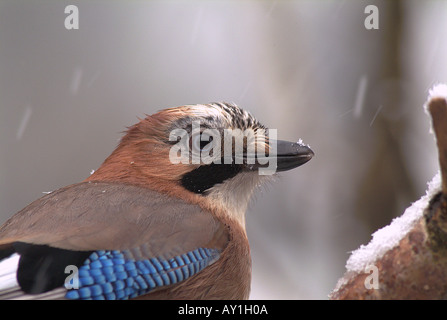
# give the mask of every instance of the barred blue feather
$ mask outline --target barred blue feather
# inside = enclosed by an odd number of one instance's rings
[[[118,251],[97,251],[91,254],[89,257],[79,269],[78,275],[78,281],[79,287],[67,291],[65,298],[71,299],[92,300],[101,300],[130,299],[147,293],[153,289],[177,283],[186,279],[194,275],[215,261],[219,258],[219,250],[204,248],[199,248],[185,254],[177,256],[171,259],[167,260],[160,258],[153,258],[145,260],[134,260],[126,259],[124,252]]]

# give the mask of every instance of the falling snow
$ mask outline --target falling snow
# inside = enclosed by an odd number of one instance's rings
[[[359,82],[354,109],[354,117],[356,118],[360,118],[360,115],[361,117],[363,111],[364,103],[366,92],[368,81],[367,77],[365,76],[366,75],[362,76]]]
[[[370,128],[376,119],[381,110],[382,110],[383,106],[384,105],[380,105],[373,118],[370,123]]]
[[[98,79],[101,74],[101,71],[96,72],[93,76],[92,76],[88,82],[87,81],[86,87],[91,87],[96,80]]]
[[[29,105],[27,108],[26,106],[25,112],[22,118],[19,126],[17,132],[16,136],[17,140],[21,140],[25,131],[26,128],[29,122],[30,118],[32,114],[32,109]]]
[[[252,80],[248,81],[241,94],[239,97],[239,100],[242,100],[247,94],[252,84]]]
[[[83,72],[82,68],[78,67],[76,67],[73,73],[71,81],[69,90],[72,95],[76,95],[78,93],[82,77],[83,73]]]

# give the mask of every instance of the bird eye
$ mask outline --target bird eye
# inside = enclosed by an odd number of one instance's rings
[[[211,135],[204,133],[194,135],[191,139],[191,144],[194,152],[195,151],[204,151],[206,152],[210,150],[213,146],[213,138]]]

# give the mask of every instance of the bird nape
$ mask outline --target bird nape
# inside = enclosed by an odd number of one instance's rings
[[[84,181],[58,189],[36,200],[10,218],[0,228],[0,299],[247,299],[250,293],[251,273],[251,257],[245,227],[245,212],[254,189],[278,171],[290,170],[309,161],[314,154],[309,147],[301,143],[276,140],[276,130],[266,128],[249,113],[233,104],[225,103],[214,103],[202,105],[189,105],[164,110],[143,119],[129,128],[117,147],[95,172]]]

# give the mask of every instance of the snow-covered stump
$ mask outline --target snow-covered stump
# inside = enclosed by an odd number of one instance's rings
[[[427,194],[407,209],[403,215],[393,220],[391,224],[375,232],[370,243],[362,246],[352,253],[346,264],[346,273],[338,282],[334,290],[329,297],[334,300],[347,299],[447,299],[447,85],[438,85],[432,89],[425,107],[432,120],[432,128],[436,138],[440,165],[440,171],[428,185]]]

